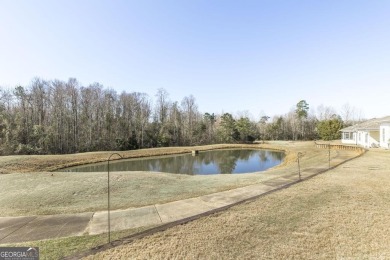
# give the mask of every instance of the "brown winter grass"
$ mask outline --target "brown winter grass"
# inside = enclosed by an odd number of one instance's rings
[[[130,244],[120,246],[89,257],[86,259],[390,259],[390,151],[378,150],[369,151],[362,156],[323,174],[285,189],[207,217],[137,240]]]
[[[0,199],[1,215],[6,216],[65,213],[101,210],[105,210],[107,194],[105,173],[70,173],[54,172],[52,177],[50,171],[64,167],[106,160],[112,152],[99,152],[70,155],[40,156],[16,156],[0,157],[1,172],[10,174],[0,174]],[[193,176],[140,172],[129,175],[128,173],[111,173],[112,186],[111,190],[115,208],[133,207],[165,202],[202,195],[264,181],[272,178],[289,177],[297,172],[296,157],[298,152],[302,152],[301,168],[315,167],[322,164],[327,165],[328,154],[327,150],[314,148],[314,142],[270,142],[262,145],[220,145],[196,147],[166,148],[120,152],[125,157],[129,158],[180,153],[188,152],[194,149],[204,150],[226,148],[261,148],[282,150],[286,151],[286,158],[281,165],[265,172],[242,175]],[[106,234],[94,236],[86,235],[79,237],[62,238],[16,244],[10,246],[39,246],[42,251],[42,259],[55,259],[99,245],[106,241]],[[357,155],[357,152],[341,151],[331,151],[332,165],[342,162],[338,158],[351,158]],[[142,230],[142,229],[115,232],[115,238],[119,238]],[[119,256],[125,260],[130,256]]]
[[[80,252],[85,251],[86,248],[93,248],[108,242],[107,241],[107,234],[91,235],[87,235],[71,237],[59,238],[52,239],[46,240],[34,241],[17,243],[1,244],[1,247],[38,247],[40,254],[40,260],[47,260],[60,259],[65,257],[65,256],[74,254]],[[114,240],[127,236],[141,232],[149,228],[152,228],[153,226],[143,227],[111,232],[111,239]]]
[[[93,212],[105,209],[107,198],[107,173],[87,173],[49,172],[63,167],[107,160],[111,152],[97,152],[69,155],[13,156],[0,157],[1,170],[10,174],[0,174],[0,216],[10,216],[73,213],[82,212]],[[320,164],[326,164],[328,157],[327,150],[315,148],[314,142],[272,142],[267,144],[245,145],[215,145],[196,147],[164,148],[120,152],[124,157],[129,158],[171,154],[189,152],[194,149],[203,150],[226,148],[261,148],[285,150],[287,155],[282,165],[261,173],[256,173],[240,175],[228,175],[194,176],[177,174],[142,172],[111,172],[110,177],[111,209],[121,209],[162,203],[204,195],[257,183],[267,180],[297,173],[296,156],[298,152],[302,152],[301,167],[314,167]],[[356,156],[356,153],[345,151],[332,151],[332,158],[342,155],[349,157]]]

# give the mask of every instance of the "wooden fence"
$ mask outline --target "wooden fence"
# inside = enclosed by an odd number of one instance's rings
[[[338,144],[327,144],[315,143],[317,149],[318,148],[326,149],[337,150],[349,150],[363,152],[365,151],[365,149],[361,147],[355,146],[346,145]]]

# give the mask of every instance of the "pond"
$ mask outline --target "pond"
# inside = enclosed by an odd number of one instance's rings
[[[220,174],[234,174],[264,171],[281,163],[284,157],[284,153],[280,152],[265,150],[239,149],[233,149],[226,150],[220,150],[204,151],[195,156],[191,154],[185,154],[155,157],[128,159],[110,161],[110,171],[147,171],[197,175]],[[107,162],[102,163],[92,164],[69,168],[61,170],[67,172],[107,172]]]

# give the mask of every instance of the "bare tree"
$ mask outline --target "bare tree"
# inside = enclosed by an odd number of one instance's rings
[[[321,121],[325,120],[329,120],[330,119],[335,115],[337,114],[335,109],[333,107],[321,105],[317,107],[317,119]]]
[[[192,145],[194,141],[193,139],[194,125],[199,115],[198,110],[195,99],[193,95],[191,95],[187,97],[184,97],[181,103],[181,105],[183,112],[184,126],[183,128],[184,132],[184,136],[187,141],[187,144]]]
[[[356,107],[352,106],[348,103],[347,103],[343,105],[341,109],[340,114],[343,120],[345,125],[351,125],[361,121],[363,118],[363,113],[361,109],[357,109]]]
[[[261,133],[263,138],[282,139],[310,139],[315,138],[316,130],[316,118],[313,111],[308,112],[308,105],[304,100],[300,101],[295,109],[284,115],[275,117],[271,123],[267,121],[269,117],[263,116],[259,124],[260,132],[247,111],[243,111],[237,121],[231,114],[217,115],[213,113],[205,113],[203,117],[199,113],[195,98],[191,95],[186,97],[179,103],[170,101],[168,92],[162,88],[157,91],[154,107],[147,94],[136,92],[122,92],[119,96],[115,90],[109,89],[98,83],[83,86],[76,79],[71,78],[67,81],[56,80],[48,81],[36,78],[26,87],[18,86],[12,92],[0,89],[0,154],[31,153],[67,153],[114,149],[134,149],[155,146],[188,145],[224,142],[250,141]],[[320,118],[327,118],[334,110],[330,108],[322,106],[317,109]],[[346,107],[345,116],[349,118],[358,118],[358,116],[351,117],[351,107]]]
[[[159,89],[158,90],[156,96],[156,102],[157,108],[156,106],[156,111],[158,122],[161,122],[159,123],[164,124],[165,120],[166,120],[170,103],[168,98],[169,96],[168,92],[165,89],[161,88]]]

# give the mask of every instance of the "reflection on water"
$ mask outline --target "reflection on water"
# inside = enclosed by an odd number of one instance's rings
[[[169,156],[138,159],[110,161],[110,171],[148,171],[187,174],[193,175],[202,174],[200,175],[213,174],[248,173],[253,172],[262,171],[280,164],[284,157],[285,153],[265,150],[252,150],[231,149],[227,150],[218,150],[201,152],[196,157],[189,154]],[[94,164],[65,169],[62,171],[75,172],[102,172],[107,171],[107,163]]]

